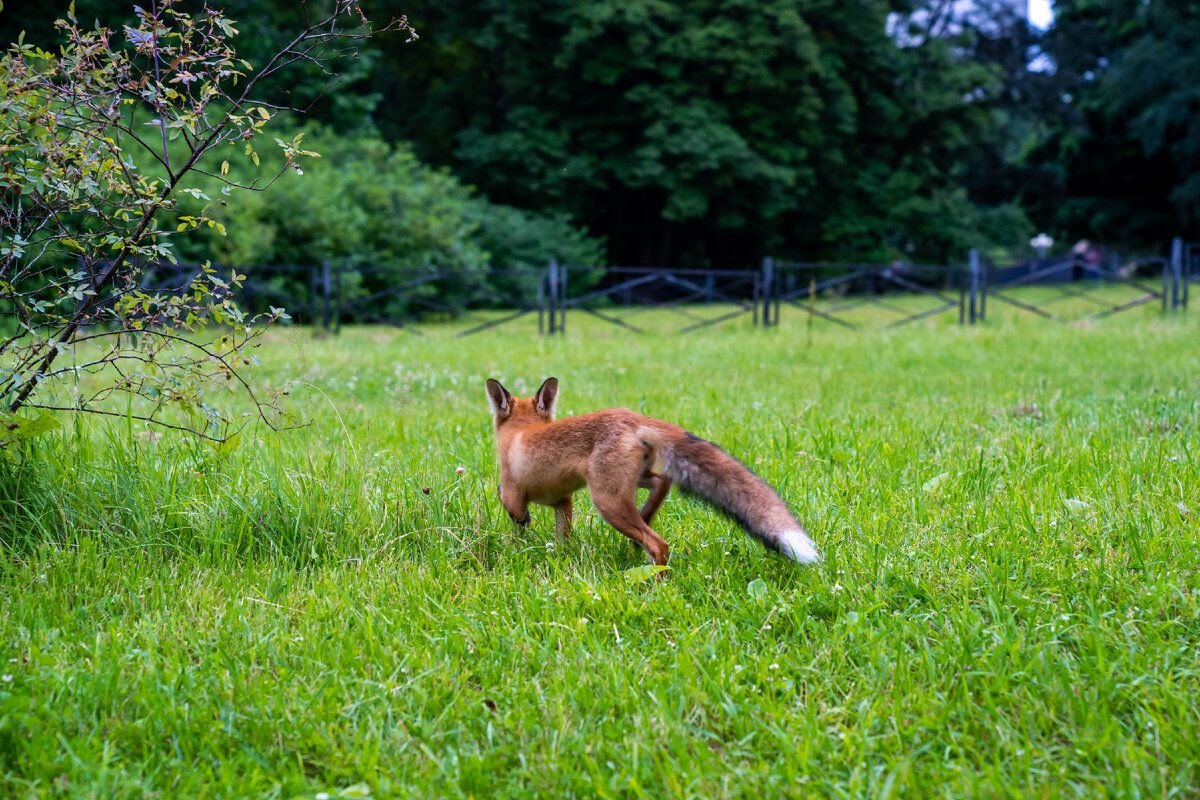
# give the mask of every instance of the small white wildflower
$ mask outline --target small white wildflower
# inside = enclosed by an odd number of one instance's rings
[[[582,624],[587,624],[590,620],[586,617],[581,617],[579,621]]]
[[[326,792],[318,792],[315,796],[315,800],[330,800],[330,794]]]
[[[455,471],[456,475],[461,475],[465,474],[466,470],[464,466],[458,466]]]
[[[768,668],[771,670],[775,670],[779,669],[779,664],[777,663],[771,663]]]
[[[13,680],[13,676],[10,674],[3,674],[0,678],[3,682],[8,683]]]
[[[835,582],[835,583],[831,588],[831,593],[835,594],[843,590],[843,586],[839,583]]]

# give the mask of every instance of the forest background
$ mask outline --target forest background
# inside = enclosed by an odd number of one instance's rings
[[[376,22],[406,14],[421,38],[405,46],[406,32],[381,35],[335,66],[336,82],[318,70],[290,70],[270,91],[282,103],[307,110],[279,127],[303,128],[321,159],[263,193],[235,193],[218,212],[230,234],[207,233],[179,240],[179,258],[245,267],[268,264],[497,269],[543,266],[551,256],[567,263],[753,268],[765,254],[805,260],[959,262],[971,246],[1001,257],[1029,255],[1029,236],[1044,230],[1065,246],[1083,238],[1125,251],[1162,251],[1172,236],[1200,238],[1200,92],[1189,78],[1200,73],[1200,3],[1130,0],[1058,0],[1049,29],[1033,28],[1004,2],[777,0],[746,2],[634,0],[448,0],[428,4],[374,0],[363,7]],[[218,4],[237,22],[239,54],[254,63],[277,48],[300,14],[294,0],[228,0]],[[66,3],[8,3],[0,14],[0,37],[56,47],[54,24]],[[79,0],[75,15],[118,29],[135,14],[128,0]]]

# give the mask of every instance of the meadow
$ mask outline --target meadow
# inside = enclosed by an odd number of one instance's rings
[[[689,336],[639,336],[578,315],[563,338],[538,338],[530,320],[460,340],[433,326],[420,335],[388,328],[348,328],[335,337],[277,328],[260,353],[264,377],[297,380],[290,405],[308,424],[282,433],[251,427],[229,449],[116,421],[72,421],[0,462],[0,796],[9,797],[1052,797],[1196,797],[1200,791],[1200,316],[1165,318],[1149,307],[1094,324],[1064,325],[999,313],[983,327],[959,328],[943,317],[898,329],[849,332],[790,316],[769,332],[741,320]],[[552,374],[561,379],[560,416],[619,405],[679,423],[723,446],[780,489],[824,553],[824,563],[806,569],[772,554],[696,500],[673,493],[654,523],[674,549],[665,581],[645,580],[643,552],[602,522],[581,494],[573,537],[556,540],[551,510],[535,508],[530,529],[514,529],[499,504],[484,379],[495,376],[521,395]]]

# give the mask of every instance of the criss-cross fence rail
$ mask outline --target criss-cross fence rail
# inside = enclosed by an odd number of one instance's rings
[[[1200,282],[1200,242],[1184,244],[1181,240],[1177,240],[1176,248],[1180,250],[1181,254],[1179,260],[1181,271],[1179,280],[1178,303],[1179,307],[1186,311],[1189,301],[1190,287],[1193,282]]]
[[[1125,259],[1113,258],[1107,263],[1091,258],[1086,254],[1073,253],[1058,257],[1012,265],[994,264],[973,255],[969,269],[978,288],[975,315],[980,322],[987,319],[988,303],[1001,303],[1027,313],[1056,321],[1097,320],[1147,304],[1159,302],[1165,310],[1173,306],[1178,291],[1177,275],[1172,260],[1156,256]]]
[[[648,331],[638,318],[647,311],[666,311],[679,320],[679,324],[670,329],[675,333],[687,333],[748,316],[758,325],[762,295],[762,274],[752,270],[686,269],[635,267],[608,267],[590,288],[572,294],[570,275],[574,272],[594,272],[595,268],[559,266],[553,261],[549,267],[548,294],[549,333],[564,333],[567,311],[583,312],[617,327],[640,333]]]
[[[332,270],[334,302],[332,326],[336,332],[342,320],[390,325],[419,333],[411,324],[417,321],[453,321],[467,327],[456,329],[456,336],[469,336],[537,314],[539,333],[544,329],[549,276],[546,269],[510,268],[498,271],[440,268],[401,271],[393,268],[358,267],[352,270]]]
[[[1049,320],[1099,319],[1157,302],[1164,312],[1187,310],[1191,285],[1200,281],[1200,244],[1175,239],[1169,257],[1096,260],[1079,254],[1006,265],[991,263],[973,250],[962,265],[844,264],[763,261],[758,270],[564,266],[552,261],[545,268],[400,268],[322,264],[314,266],[274,265],[237,269],[246,276],[235,297],[250,313],[283,306],[294,321],[336,332],[344,322],[387,324],[418,334],[427,329],[413,324],[420,321],[453,321],[435,330],[463,337],[535,318],[539,334],[565,333],[568,312],[579,312],[629,332],[689,333],[744,319],[766,327],[788,327],[785,317],[824,322],[843,328],[896,327],[949,315],[965,326],[984,322],[998,305]],[[198,265],[158,264],[146,266],[141,288],[154,292],[184,292],[201,271]],[[0,302],[0,319],[7,313]]]
[[[763,321],[768,326],[779,326],[782,307],[789,306],[806,314],[809,320],[820,319],[851,329],[872,326],[896,327],[943,314],[957,312],[961,324],[969,304],[967,294],[969,283],[962,267],[903,264],[842,264],[787,262],[775,263],[770,257],[763,261],[764,290]]]
[[[422,332],[412,324],[418,321],[455,320],[457,336],[471,335],[537,314],[539,331],[544,330],[549,278],[546,269],[512,268],[492,273],[485,269],[362,267],[350,268],[328,263],[313,266],[277,265],[237,269],[247,277],[233,295],[244,309],[251,312],[265,311],[272,306],[285,307],[294,321],[337,332],[344,321],[394,326],[418,334]],[[169,293],[184,291],[199,274],[199,265],[164,263],[149,266],[140,287],[146,291]]]

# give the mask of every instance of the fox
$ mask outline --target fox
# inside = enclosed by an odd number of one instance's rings
[[[653,564],[666,567],[670,550],[667,542],[650,525],[674,484],[722,511],[767,547],[799,563],[814,564],[822,559],[812,539],[775,490],[739,461],[720,448],[677,425],[620,408],[611,408],[558,420],[555,416],[559,385],[556,377],[547,378],[532,398],[516,398],[498,381],[490,377],[485,384],[492,417],[500,477],[498,496],[511,521],[523,527],[531,524],[530,503],[554,508],[556,534],[565,538],[571,533],[574,493],[586,486],[599,515],[615,529],[642,547]],[[640,510],[637,505],[637,489],[650,490]]]

